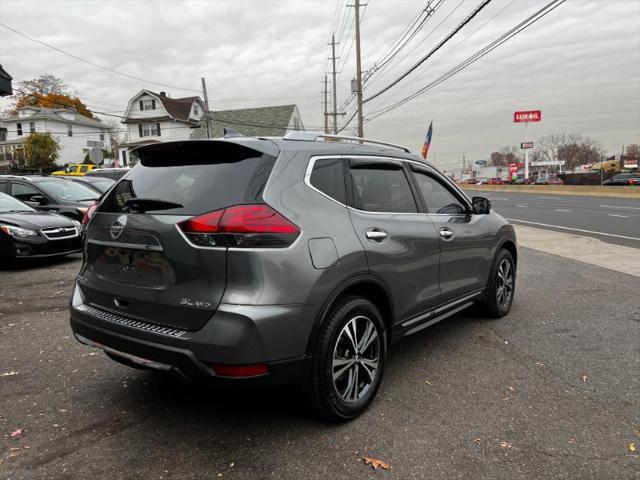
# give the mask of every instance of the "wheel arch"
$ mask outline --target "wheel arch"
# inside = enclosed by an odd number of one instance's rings
[[[306,349],[307,354],[312,354],[317,338],[329,312],[337,300],[346,295],[356,295],[367,299],[376,305],[381,314],[386,328],[387,338],[387,344],[391,343],[392,326],[395,318],[391,294],[389,290],[382,280],[373,275],[368,274],[366,275],[358,275],[347,280],[334,289],[323,304],[315,320],[313,328]]]

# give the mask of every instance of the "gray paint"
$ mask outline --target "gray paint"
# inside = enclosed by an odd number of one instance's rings
[[[119,326],[107,326],[129,337],[187,349],[199,365],[203,362],[241,363],[270,362],[303,357],[314,340],[313,334],[330,302],[347,285],[377,281],[390,296],[392,317],[386,319],[395,340],[408,331],[400,324],[436,308],[446,311],[442,304],[485,287],[496,250],[506,241],[516,243],[513,228],[494,211],[489,215],[380,214],[360,211],[339,203],[309,186],[304,180],[312,158],[325,155],[349,157],[364,156],[408,161],[425,165],[443,181],[448,181],[417,156],[394,148],[333,142],[317,142],[238,138],[229,140],[278,157],[262,194],[265,202],[300,228],[300,236],[287,248],[257,249],[227,248],[196,248],[188,243],[174,226],[182,217],[143,215],[129,215],[127,229],[119,241],[144,245],[162,245],[163,250],[145,261],[155,260],[158,267],[154,277],[119,282],[112,277],[124,274],[111,272],[92,256],[91,242],[87,250],[87,261],[78,277],[76,299],[113,308],[113,298],[132,301],[126,314],[135,314],[154,322],[190,331],[185,338],[169,339]],[[88,240],[106,240],[108,229],[117,215],[99,214],[90,222]],[[365,232],[373,227],[385,230],[390,236],[380,242],[367,239]],[[456,237],[445,245],[439,237],[438,228],[445,225],[454,231]],[[72,319],[98,326],[100,322],[72,309]],[[469,199],[454,185],[462,201],[469,204]],[[185,298],[199,306],[184,305]]]

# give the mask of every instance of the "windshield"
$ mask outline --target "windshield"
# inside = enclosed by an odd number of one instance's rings
[[[45,192],[56,200],[71,201],[83,201],[94,200],[98,198],[100,194],[86,186],[64,180],[63,179],[57,180],[52,180],[41,181],[38,184]]]
[[[115,182],[114,180],[108,179],[107,180],[106,178],[99,181],[91,182],[90,184],[99,190],[103,193],[107,191]]]
[[[32,212],[36,210],[18,200],[4,193],[0,193],[0,213],[19,212]]]

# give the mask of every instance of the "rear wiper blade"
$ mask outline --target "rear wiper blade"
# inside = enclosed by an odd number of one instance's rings
[[[134,209],[141,212],[145,212],[149,210],[164,210],[177,208],[181,208],[184,206],[182,204],[166,201],[158,199],[144,198],[133,198],[126,201],[125,205]]]

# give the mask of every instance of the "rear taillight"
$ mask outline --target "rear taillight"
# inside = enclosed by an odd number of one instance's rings
[[[274,248],[281,248],[291,245],[299,235],[300,231],[298,227],[266,204],[254,204],[250,205],[239,205],[212,212],[181,222],[178,226],[191,242],[198,246],[210,247],[215,246],[249,248],[253,247]]]
[[[89,222],[94,213],[98,206],[98,203],[93,203],[86,211],[82,219],[82,224],[84,228]]]

